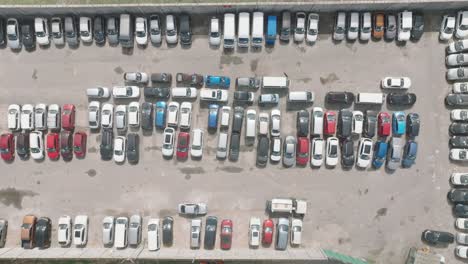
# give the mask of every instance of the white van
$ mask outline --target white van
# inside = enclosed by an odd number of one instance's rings
[[[306,102],[306,103],[315,101],[314,100],[314,93],[309,91],[296,91],[292,92],[289,92],[288,95],[287,101],[290,102]]]
[[[223,34],[224,32],[223,41],[224,42],[223,47],[226,49],[233,49],[235,44],[235,15],[231,13],[226,13],[224,16],[224,23]]]
[[[356,97],[355,98],[355,103],[358,104],[379,104],[379,105],[383,104],[384,100],[384,96],[383,93],[358,93]]]
[[[261,47],[263,44],[264,24],[264,13],[262,12],[255,12],[253,13],[252,34],[252,47]]]
[[[190,87],[177,87],[171,89],[173,99],[174,98],[196,98],[197,96],[197,92],[196,88]]]
[[[216,155],[217,159],[226,159],[227,155],[227,154],[228,134],[225,132],[220,132],[218,136],[218,140],[217,149]]]
[[[241,12],[240,14],[239,12],[238,25],[238,46],[242,48],[245,48],[249,46],[250,32],[250,14],[246,12]]]
[[[274,200],[273,198],[269,204],[269,211],[272,213],[292,213],[292,212],[294,208],[292,199],[288,199],[276,198]]]
[[[126,247],[127,245],[128,222],[128,218],[126,217],[118,217],[116,221],[115,230],[115,239],[114,246],[118,249],[122,249]]]
[[[410,38],[411,31],[412,27],[412,12],[408,11],[404,11],[399,13],[398,14],[398,20],[397,35],[398,41],[408,41]]]
[[[252,109],[250,109],[247,111],[246,118],[246,132],[245,137],[249,139],[254,139],[256,135],[256,111]]]
[[[281,89],[288,89],[290,84],[290,82],[287,77],[283,76],[285,77],[263,77],[262,80],[262,88]]]

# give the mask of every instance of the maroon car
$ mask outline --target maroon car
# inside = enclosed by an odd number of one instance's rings
[[[12,161],[14,158],[15,148],[15,144],[14,135],[11,133],[5,133],[0,136],[0,148],[1,158],[6,161]]]
[[[76,109],[74,105],[72,104],[66,104],[63,106],[61,120],[63,129],[71,131],[74,130],[75,126],[75,113]]]
[[[179,132],[177,144],[177,149],[176,154],[177,158],[183,160],[183,159],[187,159],[188,155],[190,139],[190,134],[186,132]]]
[[[76,157],[79,158],[84,158],[86,154],[87,138],[87,134],[84,132],[77,132],[74,134],[73,143],[73,149]]]
[[[72,132],[68,131],[62,131],[60,134],[60,151],[62,156],[65,161],[68,161],[72,159],[73,157],[73,149],[72,144],[73,146],[73,141]]]

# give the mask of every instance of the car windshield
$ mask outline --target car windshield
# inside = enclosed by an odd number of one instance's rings
[[[112,225],[111,223],[104,223],[103,226],[104,229],[110,229]]]
[[[404,115],[398,115],[397,118],[398,121],[404,121],[405,117],[404,119]]]
[[[90,36],[89,35],[89,32],[87,31],[80,31],[80,35],[86,37]]]
[[[462,149],[459,153],[459,158],[462,159],[466,159],[467,157],[467,152],[463,150]]]
[[[161,29],[155,28],[151,28],[151,34],[154,35],[159,35],[161,31],[159,30]]]
[[[335,121],[335,116],[331,114],[330,113],[327,117],[327,120],[330,121]]]
[[[468,24],[462,24],[458,27],[462,30],[468,30]]]
[[[332,157],[336,157],[337,155],[337,145],[332,145],[330,148],[329,156]]]
[[[463,63],[464,61],[464,54],[458,54],[456,57],[457,64],[458,63]]]
[[[210,35],[210,37],[217,38],[221,35],[220,34],[219,32],[211,32]]]
[[[66,224],[59,224],[59,228],[60,230],[64,230],[67,229],[68,225]]]
[[[10,152],[9,148],[0,148],[0,152],[5,154]]]
[[[361,115],[355,115],[355,120],[358,121],[362,121],[363,120],[363,116]]]
[[[38,148],[31,148],[31,152],[34,153],[39,153],[40,151],[40,149]]]
[[[135,222],[134,222],[130,224],[130,227],[133,228],[138,228],[139,227],[139,223]]]
[[[308,32],[309,35],[317,35],[318,31],[315,29],[309,29]]]
[[[464,72],[463,68],[459,68],[458,70],[457,68],[457,76],[460,77],[464,77]]]
[[[172,30],[167,30],[166,33],[167,36],[174,36],[176,34],[175,30],[171,29]]]
[[[155,224],[150,224],[148,227],[148,231],[157,231],[157,225]]]
[[[443,31],[444,33],[448,34],[452,34],[454,32],[454,28],[449,27],[445,27]]]
[[[136,33],[137,37],[145,37],[146,36],[146,32],[144,31],[138,31],[136,32],[137,34]]]
[[[460,51],[464,49],[463,41],[458,41],[454,43],[454,47],[456,51]]]
[[[224,228],[223,226],[222,233],[230,233],[231,232],[231,228],[229,226],[225,226]]]

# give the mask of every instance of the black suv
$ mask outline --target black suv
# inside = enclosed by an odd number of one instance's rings
[[[144,88],[144,96],[146,97],[159,98],[164,99],[168,99],[170,94],[170,88],[152,87],[148,87]]]
[[[153,126],[153,106],[151,103],[145,102],[143,103],[142,104],[142,111],[141,109],[142,115],[142,129],[145,130],[152,130]]]
[[[103,130],[101,137],[100,151],[101,159],[104,160],[111,160],[113,156],[113,147],[114,135],[112,130]]]
[[[19,134],[18,135],[16,139],[16,151],[19,157],[24,160],[29,158],[30,153],[29,134],[24,132],[23,132]]]
[[[326,104],[327,103],[332,104],[352,104],[354,100],[354,94],[350,92],[328,92],[325,97]]]
[[[258,140],[257,147],[257,157],[256,162],[257,166],[263,167],[266,166],[268,160],[269,148],[269,142],[268,137],[264,136],[260,136]]]
[[[297,117],[296,121],[297,133],[298,137],[305,137],[309,136],[309,130],[310,124],[309,126],[310,121],[309,118],[310,120],[309,112],[306,110],[302,110],[298,112],[297,113]]]
[[[217,228],[218,221],[217,217],[213,216],[208,216],[206,220],[205,230],[204,243],[204,248],[207,249],[213,249],[215,245]]]
[[[180,34],[181,44],[186,45],[191,45],[192,41],[192,34],[190,26],[190,18],[188,15],[184,14],[180,16]]]
[[[415,93],[391,93],[387,95],[387,104],[389,105],[402,106],[411,106],[415,103],[417,98]]]
[[[168,246],[172,245],[173,241],[173,223],[174,221],[172,217],[168,216],[164,218],[162,224],[162,236],[163,244],[167,246]]]
[[[28,24],[25,24],[21,26],[21,38],[22,42],[26,49],[30,50],[35,48],[36,44],[35,37],[34,28],[32,25]]]
[[[363,130],[365,137],[372,138],[375,136],[377,124],[377,113],[376,111],[368,110],[365,113],[364,126]]]
[[[229,160],[233,161],[237,161],[239,156],[240,144],[240,133],[236,132],[232,132],[230,139],[229,154]]]
[[[344,109],[340,110],[339,115],[337,130],[337,136],[341,138],[347,138],[351,136],[352,130],[352,115],[353,117],[352,111],[351,111],[347,109]]]
[[[131,133],[127,135],[127,151],[126,149],[127,160],[131,163],[135,164],[138,163],[139,159],[139,135],[135,133]]]
[[[415,137],[419,135],[420,125],[420,121],[419,114],[415,113],[409,113],[407,116],[406,122],[406,126],[407,134],[409,137]]]
[[[354,164],[355,157],[354,156],[354,144],[353,140],[348,138],[341,142],[341,163],[344,168],[351,168]]]
[[[37,221],[35,229],[35,234],[36,246],[40,248],[46,248],[50,247],[51,241],[51,220],[46,217],[42,217],[37,220]]]
[[[244,108],[239,106],[234,108],[234,113],[232,123],[232,133],[241,133],[243,120],[244,116]]]
[[[411,31],[411,36],[412,40],[418,40],[422,37],[424,30],[424,18],[422,14],[420,13],[413,13],[413,25]]]
[[[104,44],[106,39],[105,34],[105,24],[104,19],[100,16],[99,16],[94,19],[94,39],[97,45],[102,45]]]
[[[427,230],[426,230],[422,232],[422,240],[432,245],[441,244],[449,244],[454,242],[454,235],[450,233],[441,231]]]

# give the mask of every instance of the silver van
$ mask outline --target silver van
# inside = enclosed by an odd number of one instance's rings
[[[238,90],[239,89],[245,88],[250,89],[259,89],[261,84],[260,80],[256,78],[252,77],[238,77],[236,81]]]
[[[107,20],[106,34],[107,34],[108,41],[110,45],[118,45],[119,41],[119,34],[118,19],[114,17],[109,17]]]
[[[121,14],[120,18],[119,37],[119,41],[122,47],[127,48],[131,48],[134,46],[133,27],[131,16],[128,14]]]
[[[65,26],[64,24],[66,42],[67,42],[69,46],[76,46],[79,44],[78,40],[78,36],[76,26],[76,24],[73,17],[65,17]]]
[[[314,93],[309,91],[296,91],[294,92],[289,92],[288,94],[287,101],[290,102],[313,102],[314,100]]]
[[[218,136],[218,140],[217,149],[216,155],[217,159],[222,159],[220,160],[226,159],[227,155],[228,139],[228,134],[225,132],[220,132]]]
[[[289,41],[290,37],[291,25],[291,14],[289,11],[285,11],[283,12],[282,13],[282,24],[281,26],[279,39],[282,41]]]
[[[289,232],[289,220],[286,218],[279,218],[277,225],[277,229],[276,244],[275,248],[278,250],[286,250],[288,244]]]

